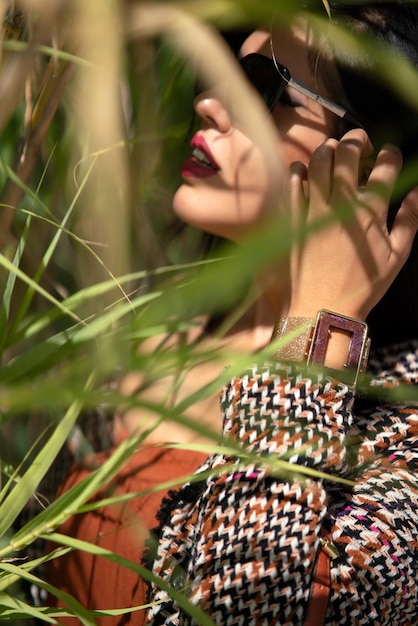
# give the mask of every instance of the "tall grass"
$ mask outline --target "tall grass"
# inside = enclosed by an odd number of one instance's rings
[[[154,408],[162,417],[182,422],[186,406],[212,392],[249,362],[249,357],[200,351],[199,346],[177,356],[175,364],[162,354],[144,354],[137,350],[144,338],[188,327],[195,316],[223,312],[236,303],[252,274],[279,254],[286,254],[290,240],[285,221],[277,232],[259,232],[239,254],[226,249],[219,260],[192,262],[201,240],[194,230],[172,231],[171,195],[178,182],[178,166],[187,148],[192,116],[193,70],[210,85],[227,79],[239,102],[247,102],[239,116],[268,155],[275,155],[271,129],[258,100],[237,73],[225,46],[208,24],[222,28],[245,27],[270,18],[273,12],[291,10],[291,4],[267,0],[255,8],[253,0],[174,2],[125,2],[114,0],[29,0],[9,3],[3,0],[0,9],[4,17],[0,83],[0,181],[2,185],[0,219],[0,284],[2,299],[0,314],[0,410],[2,483],[0,493],[0,619],[16,623],[20,619],[36,618],[54,624],[60,612],[28,605],[21,591],[22,580],[62,597],[62,592],[44,582],[37,573],[43,562],[77,546],[118,562],[149,578],[151,573],[95,546],[59,535],[59,526],[69,515],[81,511],[91,496],[117,473],[141,441],[143,433],[125,441],[101,468],[58,500],[46,501],[42,485],[84,411],[105,402],[114,407],[120,400],[117,392],[107,386],[108,379],[132,370],[150,373],[155,380],[175,368],[190,367],[206,358],[232,364],[229,370],[169,411],[156,402]],[[408,85],[407,97],[418,93],[416,76],[407,68],[398,66],[390,75],[403,90]],[[28,550],[39,538],[54,540],[60,549],[43,557]],[[94,624],[94,615],[71,598],[63,598],[82,624]],[[29,506],[40,511],[25,523],[21,523]],[[270,459],[276,471],[288,469],[283,460]],[[190,608],[203,625],[211,621],[195,608]],[[139,394],[130,401],[138,407],[144,402]],[[206,434],[198,424],[188,425]]]

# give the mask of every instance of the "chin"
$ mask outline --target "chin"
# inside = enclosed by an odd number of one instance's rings
[[[238,243],[242,237],[247,235],[261,224],[264,204],[258,195],[247,197],[247,205],[237,207],[237,199],[236,192],[231,198],[231,193],[222,194],[218,193],[205,193],[191,185],[185,183],[179,187],[173,198],[173,210],[176,216],[187,224],[210,234]],[[218,207],[223,207],[221,211]]]
[[[176,215],[180,216],[181,210],[182,209],[184,192],[183,187],[186,187],[183,183],[177,190],[174,195],[172,203],[173,209]]]
[[[174,195],[172,204],[173,210],[176,216],[187,224],[194,225],[193,215],[196,215],[196,208],[194,207],[193,196],[193,191],[186,184],[182,184],[179,188]]]
[[[201,191],[197,191],[192,185],[182,184],[174,195],[172,204],[175,215],[184,222],[192,226],[208,232],[212,232],[211,225],[214,215],[213,206],[216,206],[216,200],[208,198]]]

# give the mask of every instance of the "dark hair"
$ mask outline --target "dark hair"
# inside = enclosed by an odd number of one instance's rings
[[[385,143],[394,143],[402,150],[404,161],[403,171],[408,174],[409,182],[401,188],[402,196],[394,196],[387,223],[390,229],[403,196],[407,190],[418,184],[418,173],[410,174],[418,169],[418,108],[407,102],[381,75],[380,66],[382,55],[369,55],[365,64],[355,56],[341,55],[337,52],[335,58],[336,68],[343,91],[343,103],[362,124],[377,150]],[[367,37],[367,41],[389,46],[394,52],[402,56],[414,68],[418,70],[418,4],[411,2],[377,2],[364,4],[330,1],[329,6],[332,21],[347,27],[350,32]],[[382,345],[415,337],[418,329],[418,237],[416,237],[412,251],[406,264],[384,297],[371,313],[368,320],[374,345]],[[320,71],[327,88],[327,74]],[[331,83],[331,73],[328,73],[328,82]]]

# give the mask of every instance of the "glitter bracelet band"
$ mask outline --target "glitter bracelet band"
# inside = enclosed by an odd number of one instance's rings
[[[344,381],[352,386],[356,386],[359,376],[366,370],[370,347],[370,340],[368,336],[368,328],[366,323],[358,320],[323,309],[318,312],[316,320],[312,318],[282,318],[276,323],[272,337],[272,342],[283,338],[283,344],[278,348],[273,357],[276,360],[296,362],[305,362],[314,365],[324,365],[330,332],[334,329],[343,331],[350,334],[350,342],[347,360],[344,366],[345,370],[349,370],[349,376],[343,375]],[[338,375],[339,371],[332,370],[333,374]]]

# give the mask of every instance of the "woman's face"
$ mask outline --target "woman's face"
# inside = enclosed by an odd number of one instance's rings
[[[336,117],[317,103],[291,88],[286,87],[284,102],[279,102],[271,114],[277,134],[277,174],[266,160],[260,147],[248,138],[239,122],[234,120],[226,103],[217,98],[214,91],[203,92],[195,100],[195,110],[202,120],[201,128],[192,140],[192,157],[182,167],[183,183],[175,194],[173,205],[176,213],[182,220],[207,232],[236,241],[259,225],[272,211],[273,198],[278,198],[284,174],[279,166],[280,156],[285,167],[298,160],[307,165],[314,150],[330,136],[335,125]],[[325,96],[330,95],[314,77],[308,61],[308,28],[302,24],[275,31],[273,36],[274,50],[277,61],[288,68],[293,78]],[[269,32],[260,29],[248,36],[241,49],[241,57],[254,52],[271,57]]]

